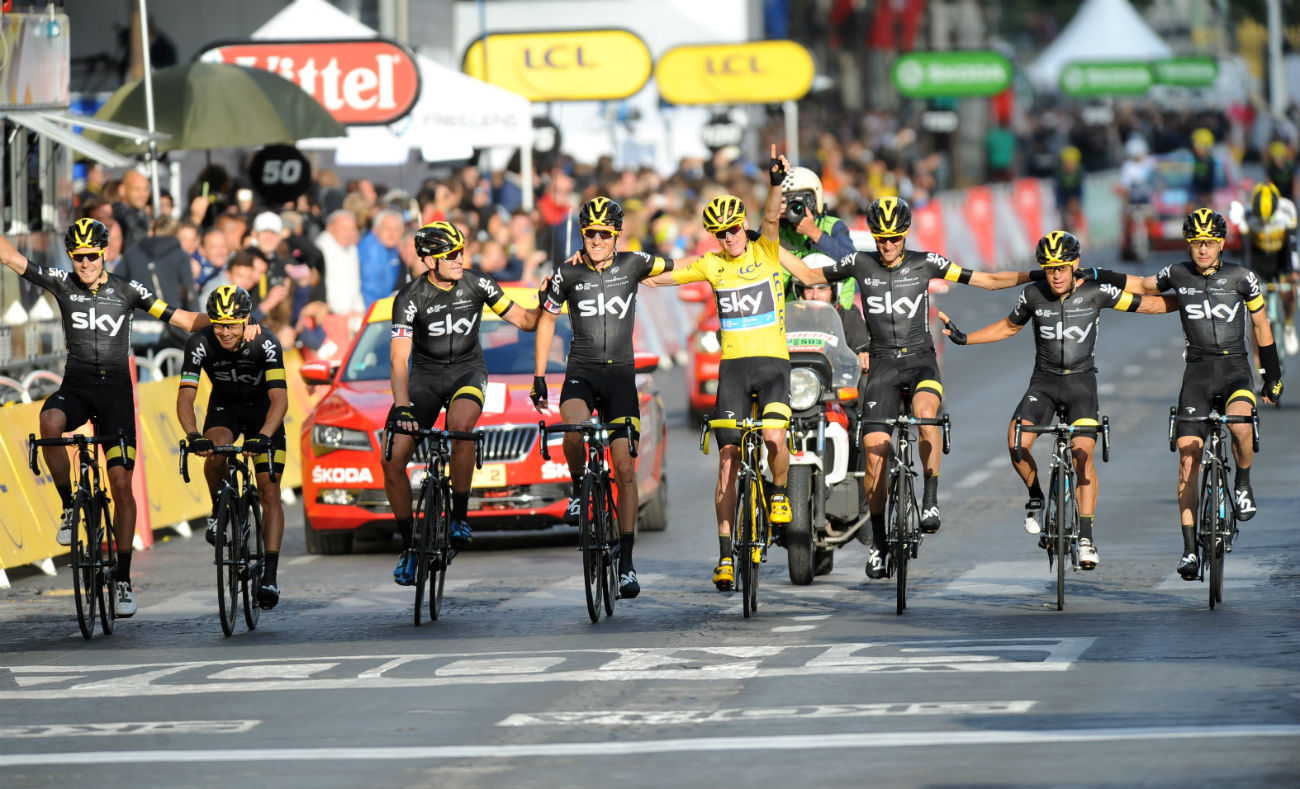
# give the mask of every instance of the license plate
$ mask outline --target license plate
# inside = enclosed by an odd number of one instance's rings
[[[501,463],[495,464],[486,464],[481,468],[476,468],[473,474],[472,487],[481,488],[504,487],[507,483],[506,465]]]

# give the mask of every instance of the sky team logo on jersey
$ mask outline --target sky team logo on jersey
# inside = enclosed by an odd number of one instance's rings
[[[74,312],[70,315],[73,329],[88,329],[104,333],[111,337],[116,337],[127,319],[128,315],[122,315],[115,317],[109,314],[101,314],[92,306],[88,312]]]
[[[467,335],[472,334],[477,326],[479,315],[475,314],[471,316],[457,319],[452,314],[448,314],[442,320],[429,323],[428,328],[429,336],[438,337],[450,335]]]
[[[1078,343],[1084,343],[1091,333],[1094,324],[1088,324],[1084,326],[1065,326],[1059,321],[1052,325],[1042,325],[1038,327],[1040,336],[1047,340],[1058,340],[1063,341],[1068,340]]]
[[[887,291],[882,295],[870,295],[863,301],[870,314],[892,314],[912,318],[916,316],[926,302],[926,294],[922,294],[912,297],[895,297],[892,291]]]
[[[1229,324],[1237,318],[1240,303],[1230,305],[1224,304],[1211,304],[1207,299],[1199,303],[1191,303],[1184,305],[1184,309],[1189,319],[1200,320],[1220,320]]]
[[[771,285],[765,282],[733,289],[718,291],[717,302],[721,329],[725,331],[748,330],[774,325],[777,320],[775,299]]]
[[[621,297],[606,297],[604,293],[598,293],[595,299],[582,299],[577,302],[578,314],[583,317],[612,316],[621,319],[627,315],[632,306],[633,298],[631,294]]]
[[[268,339],[263,342],[262,347],[265,353],[265,360],[273,362],[277,360],[277,350],[274,340]]]

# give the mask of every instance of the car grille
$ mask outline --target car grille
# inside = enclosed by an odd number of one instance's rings
[[[485,434],[482,458],[483,462],[510,462],[522,460],[532,448],[538,433],[538,428],[534,425],[499,425],[482,427]],[[377,444],[382,452],[384,447],[384,428],[375,431]]]

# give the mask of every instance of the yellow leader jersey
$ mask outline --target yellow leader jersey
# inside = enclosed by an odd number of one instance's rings
[[[749,357],[771,357],[788,359],[782,290],[782,268],[779,263],[779,242],[761,237],[748,245],[741,255],[734,258],[722,252],[705,254],[687,268],[673,270],[672,277],[681,284],[706,280],[713,288],[721,327],[721,359],[733,359]]]

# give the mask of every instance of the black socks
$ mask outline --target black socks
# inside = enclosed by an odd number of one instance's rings
[[[395,521],[396,530],[402,539],[403,546],[403,550],[408,550],[411,548],[413,528],[413,517],[409,516],[404,518],[397,518]]]
[[[454,521],[466,521],[468,505],[469,493],[452,492],[452,504],[451,519]]]

